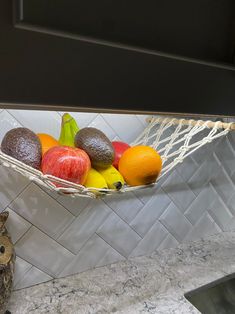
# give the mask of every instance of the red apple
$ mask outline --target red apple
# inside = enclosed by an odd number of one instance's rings
[[[80,149],[66,146],[57,146],[50,149],[43,155],[42,162],[41,166],[43,174],[47,174],[75,183],[80,184],[84,184],[88,173],[91,167],[90,159],[86,152]],[[55,185],[58,186],[58,184]]]
[[[113,163],[113,166],[118,169],[118,164],[121,157],[124,152],[129,148],[131,147],[126,143],[119,141],[113,141],[112,144],[114,149],[115,155]]]

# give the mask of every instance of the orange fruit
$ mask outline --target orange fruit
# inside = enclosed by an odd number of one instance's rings
[[[57,146],[59,146],[60,145],[58,141],[53,137],[50,135],[42,133],[38,134],[37,135],[41,143],[42,151],[42,155],[44,155],[46,151],[47,151],[51,148]]]
[[[134,146],[126,150],[121,157],[119,163],[119,170],[128,185],[133,186],[143,185],[150,184],[155,182],[162,168],[162,161],[160,155],[152,148],[148,146],[138,145],[140,146]]]

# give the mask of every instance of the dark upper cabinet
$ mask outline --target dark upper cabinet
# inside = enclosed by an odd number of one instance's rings
[[[62,106],[79,110],[86,108],[105,111],[115,110],[227,115],[235,115],[235,69],[234,65],[235,33],[235,4],[233,0],[134,0],[102,0],[98,1],[64,0],[0,0],[0,102],[19,108],[29,106],[29,108],[58,109]]]

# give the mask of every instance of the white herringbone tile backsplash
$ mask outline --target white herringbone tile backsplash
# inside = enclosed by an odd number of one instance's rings
[[[16,173],[0,165],[0,210],[8,210],[10,214],[7,226],[14,242],[17,255],[15,281],[15,289],[26,287],[55,278],[69,275],[95,267],[105,265],[135,256],[149,254],[155,250],[174,247],[180,242],[193,240],[206,235],[235,229],[235,132],[231,132],[228,136],[220,139],[198,150],[181,164],[165,178],[160,181],[157,187],[133,193],[108,197],[102,201],[85,198],[79,198],[73,199],[67,196],[59,196],[55,193],[49,192]],[[111,140],[118,139],[128,142],[132,142],[144,128],[146,124],[145,120],[146,116],[86,113],[72,113],[80,127],[93,126],[102,130]],[[36,132],[49,133],[58,139],[62,112],[27,111],[17,110],[0,110],[0,142],[6,132],[14,127],[25,126]]]

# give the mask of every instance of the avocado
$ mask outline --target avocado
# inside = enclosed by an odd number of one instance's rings
[[[40,170],[41,158],[41,144],[39,139],[35,133],[30,130],[26,128],[20,127],[21,128],[16,128],[9,131],[5,134],[1,144],[1,148],[2,152],[26,164],[27,165]]]
[[[102,131],[92,127],[86,127],[77,132],[75,139],[75,146],[85,151],[89,156],[91,160],[91,163],[94,168],[96,167],[105,168],[109,167],[113,163],[114,157],[114,150],[111,142]]]

